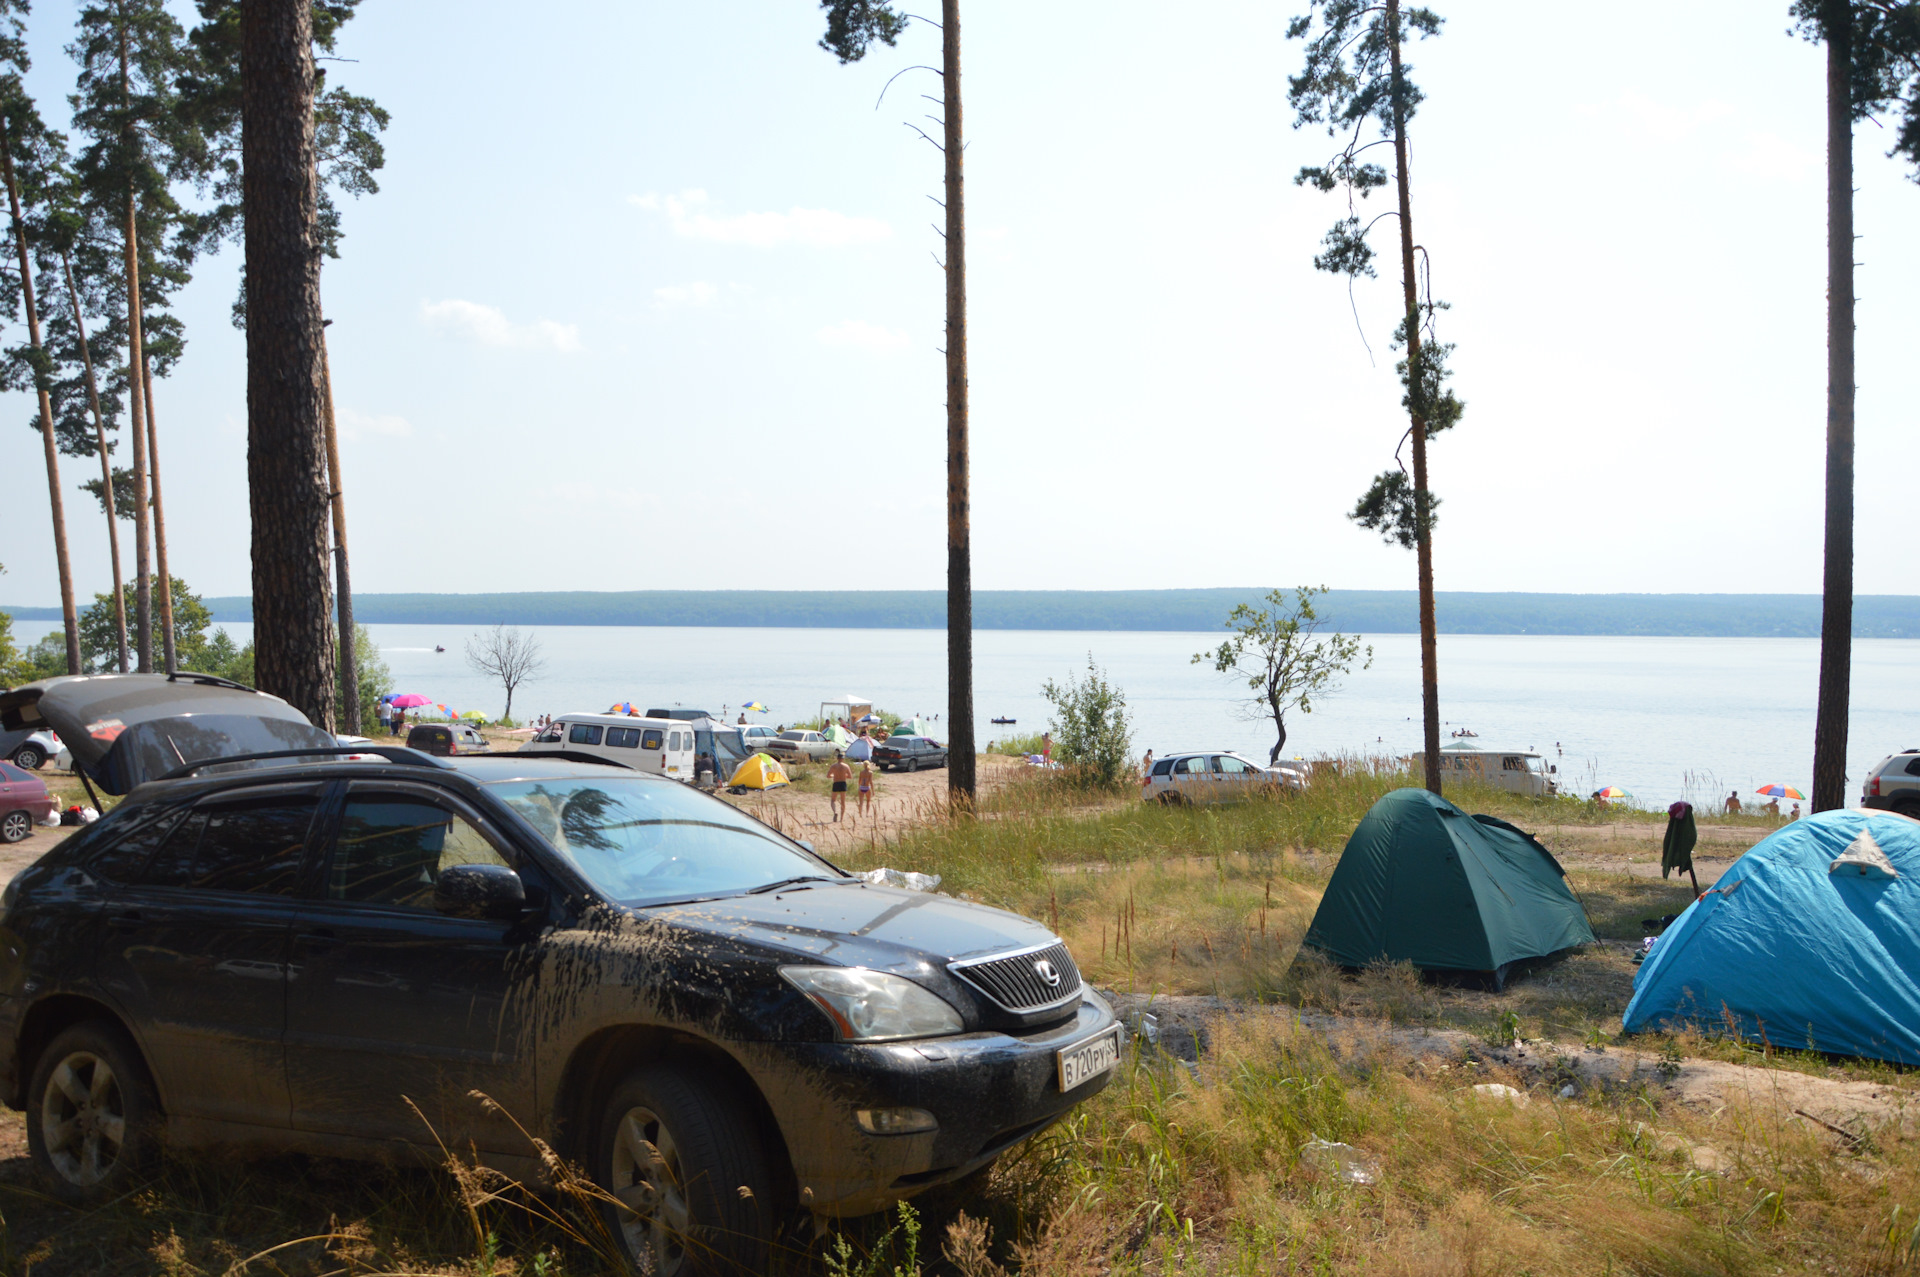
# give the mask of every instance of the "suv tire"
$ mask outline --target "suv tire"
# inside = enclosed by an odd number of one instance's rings
[[[1903,797],[1895,800],[1891,803],[1890,810],[1897,814],[1911,818],[1920,819],[1920,799]]]
[[[759,1273],[767,1270],[774,1207],[766,1157],[741,1105],[712,1087],[669,1067],[651,1066],[630,1072],[613,1087],[603,1107],[593,1168],[595,1179],[617,1200],[600,1206],[610,1233],[635,1271],[670,1277],[715,1273]]]
[[[11,757],[11,761],[18,766],[29,771],[37,771],[44,765],[47,756],[39,745],[28,743],[19,747]]]
[[[40,1054],[26,1096],[26,1126],[30,1156],[56,1198],[72,1206],[91,1206],[124,1195],[152,1163],[158,1152],[158,1107],[147,1071],[136,1047],[118,1026],[104,1020],[89,1020],[62,1031]]]

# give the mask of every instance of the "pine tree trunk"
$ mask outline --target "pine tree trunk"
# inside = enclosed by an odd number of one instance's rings
[[[328,514],[314,133],[311,5],[305,0],[248,0],[241,8],[244,236],[247,307],[249,474],[252,543],[256,672],[259,689],[284,697],[322,729],[334,730],[336,653],[327,547]]]
[[[1418,576],[1425,778],[1426,788],[1437,796],[1442,791],[1439,716],[1437,690],[1437,641],[1431,541],[1431,511],[1426,450],[1426,424],[1417,393],[1411,393],[1410,431],[1414,465],[1414,490]],[[1388,43],[1392,80],[1392,101],[1407,354],[1411,386],[1417,388],[1421,355],[1417,285],[1414,260],[1401,55],[1399,0],[1387,0]]]
[[[1829,277],[1828,300],[1829,383],[1828,388],[1825,535],[1821,649],[1816,717],[1811,810],[1815,812],[1845,807],[1853,588],[1854,414],[1855,385],[1852,174],[1850,81],[1851,47],[1851,5],[1845,0],[1832,0],[1826,7],[1827,62]]]
[[[58,464],[58,448],[49,398],[41,372],[36,368],[35,379],[46,466],[61,599],[68,674],[82,673],[77,615]],[[0,127],[0,163],[3,167],[21,275],[24,308],[27,316],[31,348],[37,354],[43,350],[28,246],[12,159],[10,140],[4,127]]]
[[[148,457],[159,595],[159,607],[165,672],[176,673],[178,668],[171,594],[171,578],[167,549],[151,368],[151,361],[143,352],[141,363],[148,445]]]
[[[134,194],[127,191],[124,241],[129,333],[128,340],[129,405],[134,458],[136,550],[135,634],[138,672],[152,672],[152,615],[148,467],[143,406],[144,399],[140,370],[143,365],[142,310],[139,285],[137,220]],[[123,16],[119,32],[119,54],[123,107],[131,111],[128,37]],[[135,126],[127,124],[130,134]]]
[[[330,361],[323,330],[321,344],[322,369],[324,388],[324,421],[334,541],[336,604],[339,636],[338,644],[339,682],[342,703],[340,722],[351,725],[347,730],[355,734],[361,731],[355,628],[352,606],[344,499],[344,481],[339,452],[336,414],[330,375]],[[510,718],[511,691],[508,692],[508,714]]]
[[[100,405],[95,372],[69,256],[63,252],[62,263],[73,312],[76,333],[81,349],[91,412],[94,424],[97,450],[102,464],[103,502],[108,526],[112,576],[112,586],[117,642],[117,668],[122,674],[129,671],[128,634],[122,585],[123,581],[111,461]]]
[[[129,320],[129,411],[133,446],[136,549],[135,639],[137,671],[152,672],[152,560],[148,458],[144,422],[144,393],[139,371],[143,358],[135,202],[129,194],[124,234]]]
[[[948,479],[948,676],[949,794],[971,806],[976,797],[976,762],[973,694],[970,529],[969,420],[966,326],[966,280],[959,0],[942,0],[946,222]]]

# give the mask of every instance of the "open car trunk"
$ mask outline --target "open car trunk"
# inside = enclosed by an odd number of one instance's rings
[[[54,677],[0,693],[0,730],[52,728],[71,753],[74,767],[104,791],[118,796],[187,764],[243,754],[307,748],[330,749],[338,743],[284,700],[211,675],[184,672],[177,674],[110,674]]]

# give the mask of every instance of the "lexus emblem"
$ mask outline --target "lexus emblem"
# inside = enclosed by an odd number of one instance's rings
[[[1041,959],[1034,962],[1034,970],[1041,980],[1050,988],[1059,986],[1061,982],[1061,976],[1050,960]]]

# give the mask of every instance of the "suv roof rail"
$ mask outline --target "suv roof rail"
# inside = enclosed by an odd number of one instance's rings
[[[158,779],[165,781],[189,776],[206,767],[231,763],[283,759],[374,754],[390,762],[408,765],[447,768],[448,764],[419,751],[403,747],[366,745],[362,746],[324,747],[247,753],[215,757],[193,762],[169,771]]]
[[[216,686],[256,693],[258,689],[228,678],[198,671],[176,670],[166,675],[167,681],[172,682],[185,681],[201,685]]]

